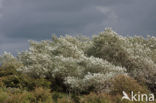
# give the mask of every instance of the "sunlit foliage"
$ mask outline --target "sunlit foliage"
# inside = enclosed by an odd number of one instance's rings
[[[130,37],[122,36],[113,31],[109,27],[103,32],[99,33],[91,38],[80,36],[71,36],[67,35],[58,37],[54,35],[51,40],[43,40],[39,42],[35,41],[30,41],[30,46],[28,50],[20,53],[15,57],[9,53],[5,53],[0,56],[0,86],[9,87],[13,87],[22,89],[29,86],[33,89],[27,88],[27,90],[33,90],[37,87],[44,87],[48,88],[51,87],[51,90],[56,91],[68,92],[77,93],[84,93],[84,94],[92,92],[103,92],[107,93],[111,91],[111,81],[120,74],[128,76],[132,83],[134,83],[138,86],[145,85],[141,87],[147,87],[151,92],[156,93],[156,37],[147,36],[147,37],[136,36]],[[118,88],[121,87],[117,84]],[[19,82],[13,82],[17,80]],[[123,79],[122,77],[118,80]],[[47,84],[46,86],[43,84]]]

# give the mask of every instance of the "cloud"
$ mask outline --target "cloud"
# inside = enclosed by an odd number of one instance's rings
[[[22,52],[22,51],[27,49],[28,47],[28,43],[25,43],[28,41],[25,39],[13,39],[6,37],[5,36],[5,35],[0,34],[0,54],[3,54],[4,52],[5,51],[13,53],[15,56],[18,52]]]
[[[42,0],[38,0],[38,2],[30,1],[29,0],[25,2],[24,0],[14,0],[17,2],[14,2],[10,0],[6,0],[5,7],[3,10],[4,14],[4,19],[1,21],[3,26],[1,27],[1,31],[4,31],[5,35],[16,38],[18,37],[31,38],[33,39],[37,37],[40,38],[47,38],[50,32],[51,33],[59,33],[59,32],[63,33],[82,32],[84,33],[89,32],[82,29],[84,28],[88,25],[95,23],[99,23],[104,20],[102,19],[106,19],[108,18],[108,14],[104,14],[95,8],[97,7],[92,4],[94,2],[87,4],[88,1],[84,3],[81,1],[67,0],[59,2],[55,0],[46,0],[49,2],[46,2]]]
[[[0,0],[0,43],[1,53],[2,49],[9,49],[7,50],[16,51],[12,48],[16,48],[21,50],[26,47],[27,41],[29,39],[40,40],[47,39],[51,38],[51,34],[55,33],[55,34],[59,35],[66,34],[71,34],[73,35],[81,33],[81,34],[90,35],[103,31],[105,27],[112,27],[114,30],[123,35],[136,35],[134,34],[144,35],[148,34],[155,35],[156,33],[156,24],[155,20],[156,16],[156,1],[154,0],[146,1],[148,0],[97,0],[99,1],[93,0]]]

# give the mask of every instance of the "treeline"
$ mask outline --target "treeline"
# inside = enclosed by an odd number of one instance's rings
[[[86,37],[82,36],[63,36],[57,37],[54,35],[51,40],[45,40],[38,42],[34,41],[30,41],[30,46],[28,50],[20,53],[15,57],[9,53],[5,53],[0,56],[0,88],[0,103],[121,103],[132,103],[125,100],[121,102],[122,91],[126,91],[128,93],[132,92],[130,91],[145,93],[152,93],[156,94],[156,37],[147,36],[146,38],[138,36],[130,37],[126,37],[119,35],[110,29],[106,29],[106,30],[91,38]]]

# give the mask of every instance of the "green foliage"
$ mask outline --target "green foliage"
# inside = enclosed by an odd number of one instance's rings
[[[108,61],[117,66],[121,66],[126,68],[128,74],[134,78],[141,83],[141,82],[147,84],[150,89],[155,91],[156,86],[155,83],[156,79],[154,79],[156,74],[156,66],[155,62],[156,58],[155,59],[156,49],[156,37],[151,37],[145,38],[136,36],[132,37],[125,37],[121,36],[114,32],[110,29],[106,29],[105,31],[101,33],[97,36],[93,38],[93,43],[91,47],[87,50],[87,54],[90,56],[93,56],[101,58]],[[150,86],[151,84],[152,86],[152,87]]]
[[[124,37],[120,36],[116,33],[114,32],[110,29],[106,29],[105,31],[100,33],[99,35],[94,37],[93,40],[93,45],[88,49],[87,53],[89,56],[93,56],[92,55],[96,57],[103,58],[105,60],[109,60],[107,61],[111,62],[116,65],[123,66],[123,63],[127,62],[126,60],[128,55],[124,49],[123,46],[125,46],[125,43],[128,43],[126,42]]]
[[[42,78],[37,79],[33,78],[32,78],[26,74],[24,74],[18,71],[14,68],[11,66],[6,65],[6,66],[3,65],[0,69],[0,86],[3,87],[19,88],[28,90],[32,90],[36,88],[37,87],[41,87],[50,88],[51,82]]]
[[[51,103],[52,101],[52,99],[51,94],[49,89],[37,88],[32,92],[32,93],[35,98],[35,101],[39,101],[37,102],[44,103],[42,102],[47,103]]]
[[[55,92],[52,94],[52,97],[55,103],[56,102],[57,103],[59,98],[63,98],[62,97],[60,94],[61,93]]]
[[[75,103],[80,103],[80,97],[74,94],[73,93],[71,97],[74,102]]]
[[[27,76],[23,75],[13,75],[5,77],[2,78],[3,86],[8,87],[15,88],[19,88],[28,90],[32,90],[36,88],[37,87],[39,87],[50,88],[51,82],[48,81],[44,79],[37,79],[31,78]]]
[[[36,42],[32,41],[30,42],[30,46],[29,50],[18,55],[18,59],[22,62],[24,66],[20,69],[23,73],[27,73],[28,74],[32,77],[39,78],[47,78],[52,81],[58,80],[53,84],[53,88],[59,86],[66,90],[63,91],[66,91],[83,92],[87,90],[92,91],[97,91],[98,88],[100,90],[99,91],[104,89],[106,84],[105,80],[106,81],[116,75],[121,74],[125,72],[125,68],[119,67],[120,66],[115,66],[107,61],[99,58],[96,58],[92,56],[88,57],[85,53],[85,49],[89,48],[92,43],[89,40],[85,41],[79,38],[68,36],[64,36],[66,37],[62,37],[58,38],[54,36],[52,41],[47,40],[47,41]]]
[[[31,92],[23,91],[14,90],[14,92],[12,92],[12,88],[10,91],[9,89],[5,90],[1,90],[0,93],[0,102],[3,103],[53,103],[52,96],[49,89],[37,88],[35,90]]]
[[[9,95],[0,88],[0,103],[4,103],[9,96]]]
[[[122,94],[123,91],[126,91],[127,93],[131,93],[131,91],[135,92],[136,94],[138,92],[143,93],[147,93],[150,91],[146,90],[148,89],[140,85],[137,81],[132,78],[128,76],[122,75],[118,75],[120,76],[117,76],[114,78],[113,79],[111,82],[112,86],[110,94],[111,93],[113,95],[117,95]]]
[[[94,37],[90,39],[86,37],[79,36],[77,37],[68,36],[63,36],[57,37],[53,35],[52,40],[44,40],[40,42],[30,41],[30,46],[28,50],[20,53],[15,57],[9,53],[5,53],[0,56],[0,102],[3,103],[121,103],[120,98],[121,100],[121,93],[123,90],[128,92],[134,90],[132,91],[148,92],[150,91],[156,94],[156,37],[151,37],[149,36],[145,38],[140,36],[128,37],[124,37],[116,33],[110,29],[107,29]],[[124,103],[131,103],[126,101],[122,101]],[[59,92],[64,92],[64,95]],[[87,95],[81,95],[83,94],[89,94]]]
[[[16,59],[18,58],[16,58],[12,55],[10,53],[4,52],[4,54],[0,56],[0,68],[7,69],[7,68],[11,68],[14,69],[12,70],[17,69],[23,66],[21,62],[18,60]]]
[[[111,102],[113,101],[109,100],[109,96],[105,94],[101,93],[101,94],[90,93],[90,94],[85,96],[82,98],[81,99],[81,103],[113,103]]]

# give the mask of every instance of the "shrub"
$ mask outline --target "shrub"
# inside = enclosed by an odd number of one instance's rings
[[[91,47],[87,50],[87,54],[90,56],[94,56],[96,57],[103,58],[103,59],[108,61],[114,64],[119,66],[123,66],[123,62],[124,64],[127,60],[125,59],[128,59],[128,54],[124,48],[124,47],[127,42],[126,43],[126,38],[123,37],[119,35],[110,29],[107,29],[103,32],[102,32],[98,35],[94,37],[93,38],[93,42]]]
[[[74,103],[70,98],[64,97],[63,98],[59,98],[57,103]]]
[[[145,38],[137,36],[131,37],[125,37],[121,36],[114,32],[110,29],[106,29],[105,31],[101,33],[97,36],[93,38],[93,42],[89,49],[87,51],[88,56],[92,56],[101,58],[104,60],[106,60],[117,66],[125,67],[129,75],[134,78],[141,83],[143,83],[147,84],[152,91],[154,92],[156,91],[153,91],[156,86],[155,87],[155,82],[156,80],[154,79],[156,74],[156,63],[155,59],[156,43],[156,39],[155,37],[151,37]]]
[[[50,92],[50,89],[36,88],[32,93],[35,98],[35,101],[37,102],[44,103],[42,102],[47,103],[52,103],[52,96]]]
[[[60,100],[63,96],[60,94],[62,93],[54,92],[52,94],[53,101],[57,103],[59,98]]]
[[[137,81],[130,77],[125,75],[118,75],[120,76],[116,76],[116,77],[112,79],[111,84],[112,84],[112,88],[110,93],[114,95],[122,95],[122,91],[124,91],[128,93],[131,93],[131,91],[138,93],[138,92],[143,93],[148,93],[149,92],[146,87],[140,85]]]
[[[7,99],[6,103],[35,103],[35,98],[32,94],[32,93],[24,91],[22,93],[10,94],[10,97]]]
[[[57,87],[54,85],[58,85],[64,89],[66,89],[63,91],[76,91],[83,92],[87,90],[91,91],[99,88],[99,90],[104,88],[105,81],[117,75],[125,72],[125,68],[124,68],[117,66],[112,65],[112,64],[105,60],[99,59],[101,58],[96,58],[92,56],[89,57],[85,55],[83,46],[83,44],[87,49],[89,46],[85,46],[86,45],[90,44],[90,41],[83,41],[74,37],[68,36],[64,36],[66,37],[59,37],[61,38],[54,37],[52,41],[46,40],[48,41],[35,42],[31,41],[30,47],[29,50],[18,55],[18,59],[25,65],[20,69],[23,73],[26,73],[35,78],[47,78],[52,81],[58,80],[57,81],[53,83],[53,87]]]
[[[0,103],[5,103],[9,96],[7,92],[6,94],[5,90],[4,92],[2,88],[0,88]]]
[[[46,80],[41,78],[42,79],[37,79],[31,78],[23,74],[19,75],[12,75],[4,77],[2,79],[3,86],[7,87],[16,88],[24,89],[29,90],[33,90],[37,87],[50,88],[51,82],[50,82]]]
[[[12,72],[14,73],[13,71],[21,67],[23,66],[21,62],[16,58],[12,55],[10,53],[4,52],[4,54],[0,56],[0,69],[7,69],[11,68],[13,70]],[[0,75],[4,75],[3,76],[8,74],[0,74]],[[10,71],[9,73],[11,73]]]
[[[81,103],[112,103],[111,100],[108,99],[110,99],[108,95],[107,94],[99,93],[101,94],[90,93],[90,94],[82,97],[81,99]]]
[[[4,87],[6,87],[19,88],[28,90],[32,90],[37,87],[43,87],[50,88],[51,82],[45,79],[41,78],[38,79],[32,78],[27,75],[17,71],[18,70],[16,70],[12,68],[1,68],[0,73],[0,79],[1,83],[0,85]]]
[[[14,93],[9,90],[6,92],[10,95],[9,96],[5,101],[4,103],[53,103],[51,94],[49,89],[37,88],[35,90],[30,92],[26,91],[20,91],[22,92],[16,91],[14,91]]]
[[[6,53],[1,56],[0,57],[0,61],[1,59],[0,64],[1,64],[0,69],[0,86],[3,87],[19,88],[28,90],[32,90],[37,87],[44,87],[49,88],[51,84],[51,82],[42,78],[36,79],[37,78],[33,78],[19,71],[18,72],[18,68],[22,67],[23,66],[21,62],[15,58],[15,57],[8,53]]]
[[[52,40],[44,40],[40,42],[30,41],[30,46],[29,50],[19,53],[17,57],[12,56],[10,53],[6,53],[0,56],[0,87],[7,87],[18,88],[28,90],[33,90],[37,87],[49,88],[51,85],[52,90],[67,92],[78,93],[82,93],[86,94],[92,92],[109,92],[108,88],[111,84],[110,80],[116,76],[126,73],[128,75],[132,78],[126,77],[121,78],[117,77],[119,79],[128,78],[131,82],[136,84],[132,86],[138,86],[140,84],[146,85],[152,92],[156,93],[156,68],[156,37],[148,37],[146,38],[138,36],[130,37],[124,37],[119,35],[110,29],[106,29],[105,31],[96,36],[91,39],[79,37],[65,36],[61,36],[59,37],[53,36]],[[137,80],[137,82],[132,80],[133,78]],[[127,83],[126,79],[122,81]],[[125,86],[121,88],[126,88]]]

